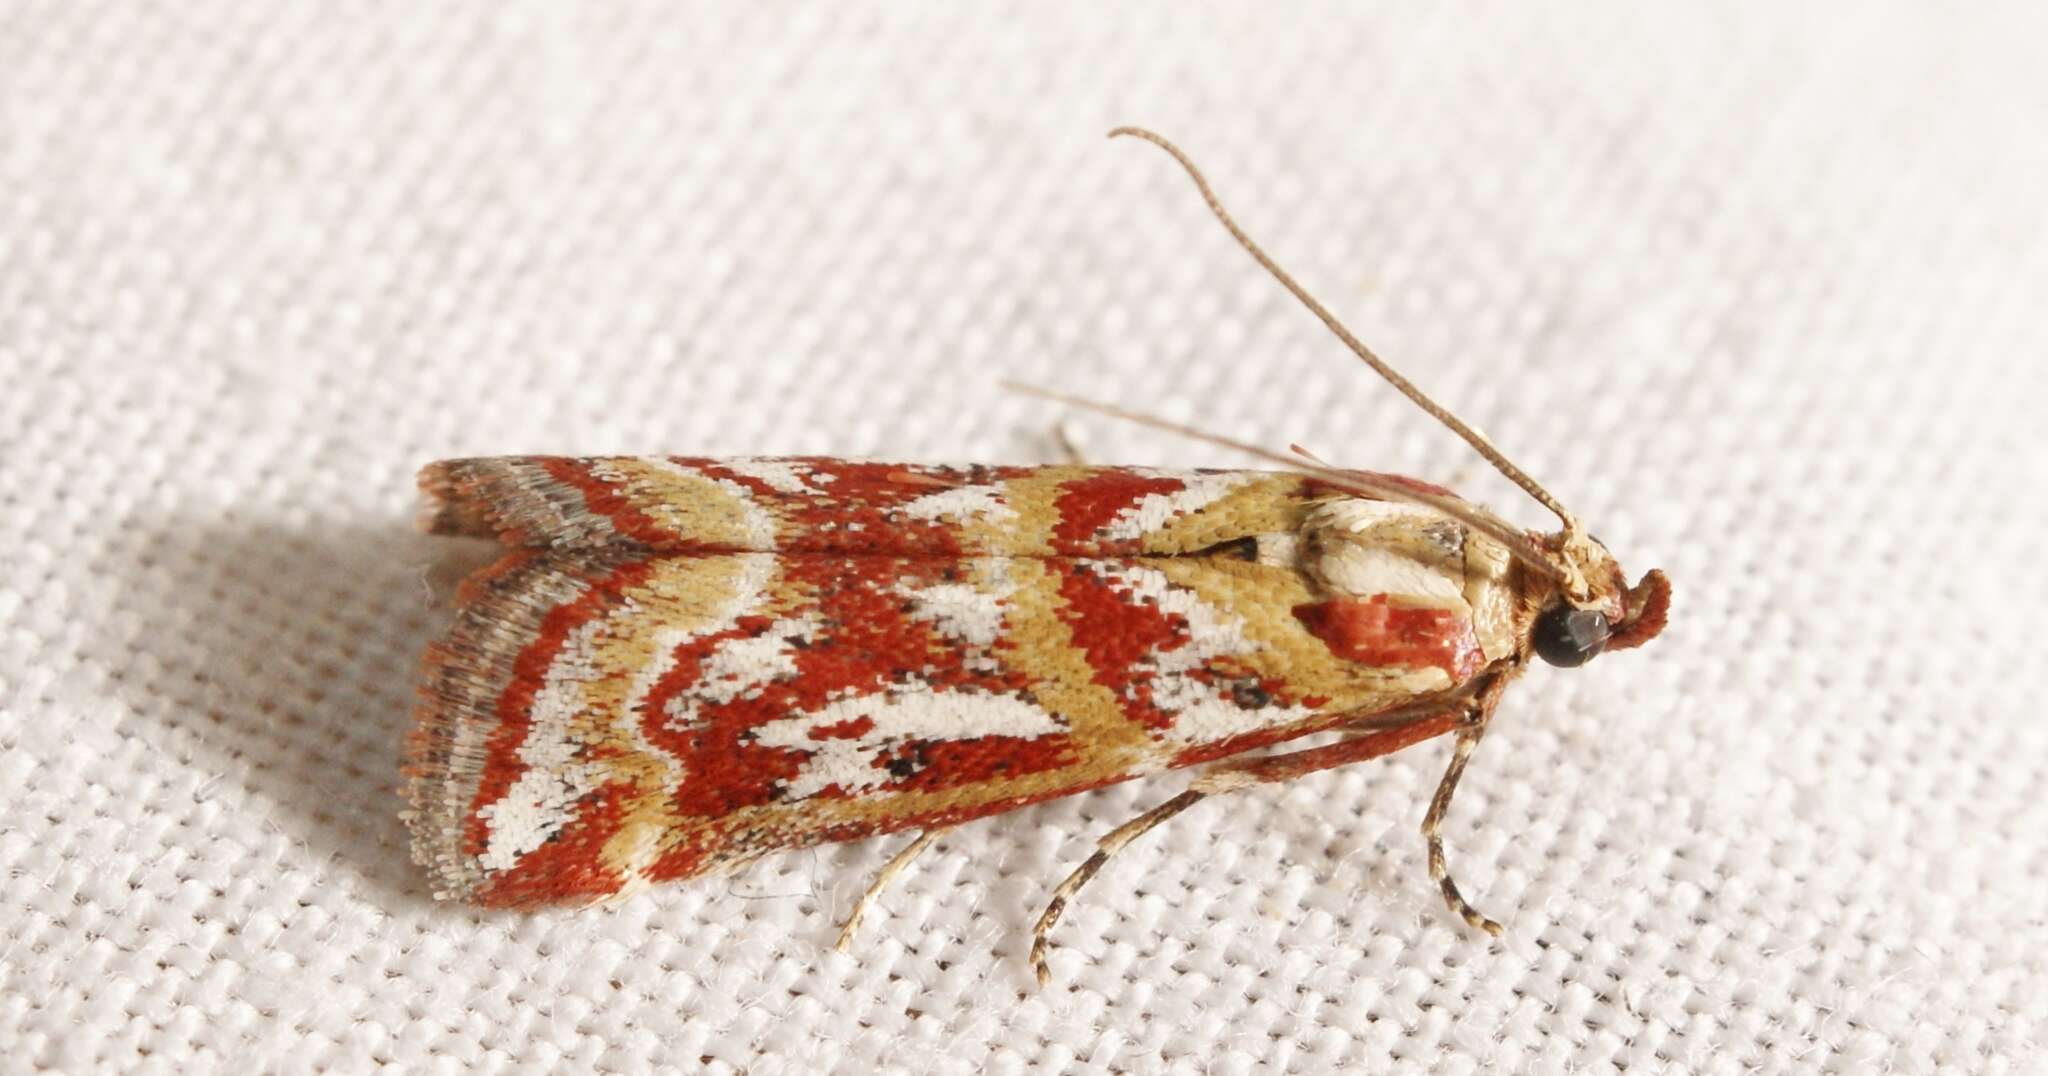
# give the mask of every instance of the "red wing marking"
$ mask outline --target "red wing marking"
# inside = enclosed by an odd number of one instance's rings
[[[1293,614],[1339,657],[1371,666],[1443,669],[1455,684],[1469,678],[1484,663],[1470,619],[1448,610],[1394,604],[1383,594],[1366,599],[1335,599],[1296,606]]]
[[[1177,493],[1187,487],[1180,478],[1154,476],[1126,470],[1103,470],[1064,485],[1057,503],[1058,516],[1053,532],[1056,551],[1069,552],[1081,548],[1101,549],[1094,540],[1099,532],[1120,514],[1148,495]],[[1132,540],[1129,551],[1136,551],[1137,543]]]
[[[1186,618],[1169,614],[1154,603],[1137,599],[1128,588],[1118,586],[1086,562],[1057,562],[1062,605],[1061,614],[1093,673],[1093,680],[1113,692],[1127,716],[1153,729],[1170,727],[1173,717],[1154,707],[1150,681],[1156,671],[1153,656],[1186,645],[1190,628]]]

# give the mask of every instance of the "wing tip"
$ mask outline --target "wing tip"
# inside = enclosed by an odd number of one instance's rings
[[[605,462],[603,458],[532,456],[452,458],[428,463],[419,470],[416,480],[424,501],[417,523],[428,534],[488,538],[505,545],[559,548],[622,544],[609,517],[590,505],[588,483],[604,484],[590,472]]]
[[[518,656],[538,633],[543,612],[531,599],[550,577],[564,573],[538,550],[516,548],[466,578],[456,593],[457,617],[442,638],[427,646],[416,673],[416,698],[402,764],[404,810],[414,861],[429,871],[436,897],[475,902],[487,881],[487,872],[470,839],[472,808],[491,767],[491,749],[502,723],[496,702],[516,678]]]
[[[479,493],[475,466],[479,461],[457,459],[436,461],[422,467],[417,476],[417,484],[423,499],[416,521],[417,528],[425,534],[498,538],[500,528],[490,511],[490,497]]]
[[[500,701],[521,680],[520,659],[544,635],[543,626],[552,611],[578,598],[597,576],[634,559],[628,551],[557,551],[514,547],[467,578],[458,590],[455,620],[441,638],[427,646],[416,674],[416,698],[401,767],[405,822],[411,835],[411,858],[429,872],[436,897],[489,906],[518,906],[533,903],[516,893],[493,892],[496,876],[478,847],[474,817],[480,791],[503,777],[502,767],[518,765],[503,756],[505,736],[519,731],[501,710]]]

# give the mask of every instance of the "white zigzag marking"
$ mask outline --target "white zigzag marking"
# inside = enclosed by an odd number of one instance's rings
[[[1001,489],[992,485],[967,485],[925,495],[903,505],[901,511],[910,518],[922,520],[943,520],[960,523],[978,519],[994,525],[1002,525],[1017,518],[1015,510],[1002,500]]]
[[[1163,526],[1174,518],[1206,507],[1230,491],[1251,481],[1254,476],[1244,472],[1227,472],[1203,475],[1182,473],[1139,471],[1144,476],[1180,479],[1185,487],[1176,492],[1148,494],[1120,511],[1101,531],[1106,539],[1114,541],[1132,540]]]
[[[834,785],[851,794],[899,779],[877,764],[886,751],[910,742],[964,741],[993,736],[1032,738],[1063,733],[1066,726],[1044,709],[1011,696],[969,691],[934,691],[926,684],[887,694],[859,695],[831,702],[816,710],[763,724],[755,731],[759,742],[771,746],[798,749],[809,753],[798,774],[784,784],[788,797],[802,800]],[[867,718],[873,725],[857,736],[814,738],[815,731]]]

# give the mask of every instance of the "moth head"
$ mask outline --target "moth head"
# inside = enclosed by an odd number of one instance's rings
[[[1636,647],[1656,636],[1666,623],[1670,598],[1669,582],[1661,570],[1651,570],[1631,587],[1614,557],[1596,540],[1587,535],[1576,540],[1561,537],[1554,545],[1562,561],[1570,567],[1575,585],[1561,586],[1531,625],[1529,647],[1550,665],[1576,668],[1601,653]],[[1573,590],[1583,595],[1575,600]]]

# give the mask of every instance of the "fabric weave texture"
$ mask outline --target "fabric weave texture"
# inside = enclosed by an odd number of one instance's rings
[[[544,1072],[2039,1072],[2048,1035],[2048,679],[2038,631],[2048,575],[2028,550],[2048,483],[2048,139],[2040,5],[1261,4],[283,4],[201,0],[176,5],[16,2],[0,22],[0,1070]],[[940,840],[883,899],[849,955],[831,950],[838,920],[899,840],[826,847],[596,910],[502,915],[436,903],[407,852],[395,788],[416,663],[473,548],[415,534],[413,472],[432,458],[502,453],[812,454],[940,461],[1051,462],[1063,420],[1094,463],[1242,467],[1228,452],[999,391],[1006,377],[1129,406],[1230,436],[1447,484],[1533,527],[1544,514],[1360,366],[1233,246],[1157,149],[1102,134],[1138,122],[1181,142],[1246,226],[1361,335],[1558,493],[1634,573],[1661,566],[1677,587],[1670,628],[1648,647],[1518,683],[1474,760],[1448,826],[1453,867],[1473,901],[1508,928],[1497,942],[1456,923],[1429,882],[1417,828],[1448,744],[1199,805],[1115,858],[1064,917],[1047,990],[1022,959],[1040,905],[1101,833],[1183,788],[1180,776],[1122,786],[964,827]]]

